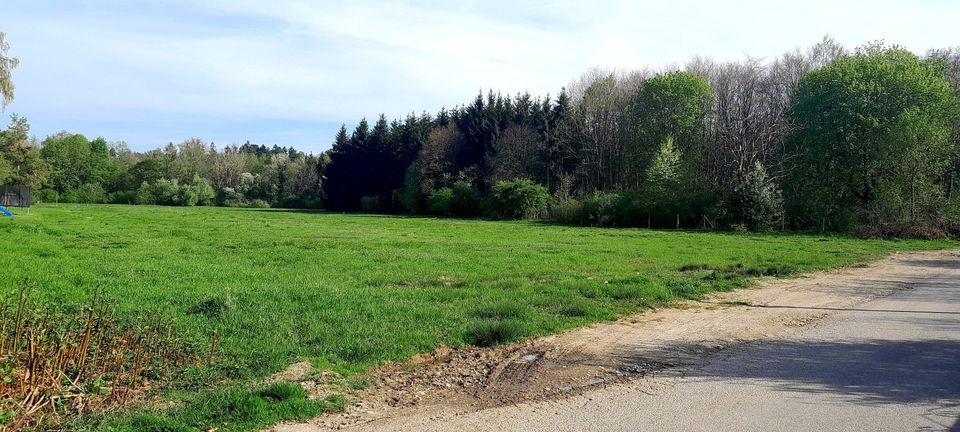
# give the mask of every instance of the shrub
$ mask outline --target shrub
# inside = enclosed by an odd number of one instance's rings
[[[480,201],[476,190],[470,183],[460,180],[453,184],[449,210],[451,214],[461,217],[470,217],[477,216],[480,212]]]
[[[179,206],[195,206],[198,202],[199,198],[196,191],[192,186],[186,185],[178,185],[176,188],[176,194],[171,204]]]
[[[227,207],[245,207],[249,205],[246,199],[242,193],[230,187],[226,187],[221,191],[220,198],[220,202]]]
[[[138,189],[136,195],[135,202],[138,204],[157,204],[153,193],[153,188],[148,182],[144,181]]]
[[[526,179],[518,179],[510,181],[501,181],[494,185],[490,198],[491,210],[495,216],[506,218],[536,218],[546,213],[550,199],[549,192],[542,186]]]
[[[103,188],[98,184],[92,184],[88,183],[66,191],[61,199],[65,202],[74,203],[103,203],[107,202],[107,195]]]
[[[115,204],[129,204],[136,203],[137,199],[137,190],[129,190],[127,191],[121,191],[113,193],[109,195],[109,202]]]
[[[753,169],[739,176],[734,187],[725,201],[725,209],[732,225],[742,225],[751,230],[767,230],[775,228],[781,221],[783,214],[783,201],[779,189],[769,178],[762,164],[757,162]]]
[[[145,182],[130,196],[124,196],[134,201],[138,204],[150,204],[178,206],[211,205],[215,204],[216,195],[212,186],[207,180],[195,175],[193,184],[180,184],[177,179],[170,180],[162,178],[152,183]],[[244,206],[246,202],[242,195],[230,188],[224,188],[224,205]]]
[[[55,202],[59,200],[59,194],[53,189],[46,188],[40,190],[32,196],[34,203],[51,202]]]
[[[575,225],[581,225],[585,223],[583,215],[584,204],[576,199],[565,199],[553,205],[550,211],[550,219],[559,223]]]
[[[363,196],[361,199],[361,209],[365,212],[375,212],[380,210],[380,195],[373,195],[371,196]]]
[[[162,178],[150,185],[150,190],[152,194],[154,204],[167,205],[176,205],[177,200],[177,195],[179,191],[179,185],[177,179],[171,180]]]
[[[583,223],[591,226],[600,226],[605,227],[619,225],[618,220],[618,206],[622,200],[620,194],[597,192],[585,199],[582,208],[582,219]]]
[[[216,193],[215,193],[214,189],[208,180],[199,176],[194,176],[194,178],[191,186],[197,198],[196,205],[206,206],[215,204]]]
[[[440,215],[450,215],[453,199],[453,190],[450,188],[442,188],[430,194],[427,199],[427,208],[430,213]]]
[[[264,200],[260,199],[255,199],[250,203],[250,207],[253,208],[270,208],[270,204]]]

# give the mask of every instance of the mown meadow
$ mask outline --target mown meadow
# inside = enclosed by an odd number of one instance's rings
[[[486,221],[260,209],[102,205],[43,205],[0,220],[0,289],[9,302],[23,285],[31,286],[30,302],[42,309],[83,308],[99,288],[119,316],[134,320],[157,316],[169,318],[174,333],[197,357],[210,359],[174,371],[154,390],[161,398],[182,401],[174,404],[154,403],[104,417],[94,416],[72,427],[108,430],[188,430],[216,426],[223,430],[249,430],[286,418],[303,418],[343,406],[344,400],[306,401],[297,386],[254,388],[264,377],[303,359],[346,376],[363,374],[370,366],[415,355],[441,345],[494,345],[593,323],[675,300],[745,286],[754,276],[784,276],[874,260],[892,251],[954,247],[954,242],[866,240],[806,234],[763,234],[573,227],[526,221]]]

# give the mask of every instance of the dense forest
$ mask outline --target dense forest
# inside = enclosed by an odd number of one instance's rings
[[[195,138],[144,153],[131,151],[124,143],[63,132],[40,139],[30,137],[28,121],[16,115],[0,136],[0,183],[32,185],[36,201],[65,202],[318,208],[331,210],[424,214],[464,217],[539,218],[574,224],[627,227],[833,230],[887,236],[957,236],[960,224],[960,48],[933,50],[920,56],[899,47],[876,43],[850,51],[828,38],[808,49],[791,51],[777,58],[722,62],[700,57],[672,70],[615,72],[594,69],[552,95],[482,93],[465,105],[393,120],[381,115],[372,124],[363,118],[352,130],[342,127],[327,152],[314,155],[283,147],[248,144],[222,147]],[[0,53],[8,77],[16,62]],[[12,83],[3,98],[12,97]]]

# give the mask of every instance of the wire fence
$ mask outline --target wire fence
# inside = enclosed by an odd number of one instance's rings
[[[20,207],[29,208],[31,204],[32,194],[32,190],[29,186],[17,185],[4,185],[0,191],[0,205],[7,207]]]

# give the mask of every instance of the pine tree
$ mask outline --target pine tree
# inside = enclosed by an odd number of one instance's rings
[[[342,124],[340,129],[336,135],[332,149],[336,151],[339,149],[345,149],[350,143],[350,141],[347,130],[345,125]]]
[[[653,187],[662,191],[668,191],[679,182],[681,173],[681,153],[674,145],[674,141],[672,136],[668,136],[654,156],[646,172],[646,179]]]

